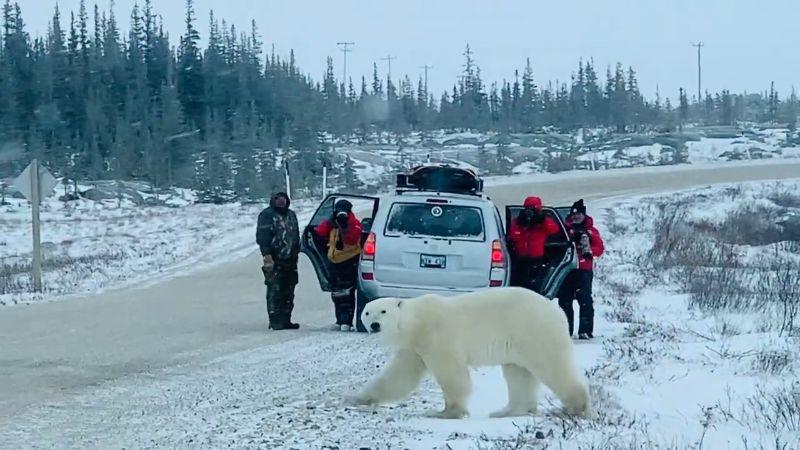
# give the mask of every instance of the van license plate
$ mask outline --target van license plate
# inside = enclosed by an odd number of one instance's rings
[[[446,256],[438,255],[431,255],[421,254],[420,259],[420,267],[429,268],[446,268]]]

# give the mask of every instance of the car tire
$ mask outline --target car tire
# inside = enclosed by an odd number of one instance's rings
[[[364,308],[372,299],[368,298],[362,291],[360,288],[357,288],[356,297],[356,331],[361,332],[368,332],[361,320],[361,314]]]

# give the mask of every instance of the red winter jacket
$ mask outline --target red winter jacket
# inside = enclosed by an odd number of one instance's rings
[[[362,230],[362,226],[360,222],[351,211],[348,215],[348,224],[343,237],[344,245],[353,245],[360,244]],[[314,229],[317,235],[323,238],[328,238],[331,232],[334,228],[334,223],[330,220],[325,220]]]
[[[549,216],[540,224],[528,227],[521,227],[517,218],[513,218],[509,227],[508,238],[513,245],[513,253],[516,257],[523,258],[541,258],[544,254],[544,245],[548,237],[561,231],[559,225]],[[525,208],[534,208],[540,211],[542,204],[540,197],[527,197],[524,203]]]
[[[589,234],[592,257],[588,258],[583,257],[582,252],[578,251],[578,269],[590,271],[593,270],[593,259],[599,257],[604,253],[604,243],[598,231],[594,226],[593,222],[593,218],[587,215],[582,224],[575,224],[572,220],[571,215],[566,218],[565,225],[570,236],[578,246],[578,235],[583,229]]]

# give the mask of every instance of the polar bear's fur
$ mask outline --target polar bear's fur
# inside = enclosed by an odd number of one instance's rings
[[[414,391],[429,370],[444,393],[445,409],[428,415],[445,418],[461,418],[468,415],[467,401],[471,388],[469,367],[501,365],[508,389],[508,405],[491,415],[498,418],[536,413],[538,387],[543,382],[559,398],[568,414],[588,415],[591,408],[587,384],[574,364],[572,344],[565,315],[555,304],[534,292],[520,288],[493,288],[486,290],[455,296],[426,295],[411,299],[384,298],[369,302],[361,313],[362,322],[369,331],[377,331],[396,350],[396,354],[380,376],[351,399],[360,404],[376,404],[401,400]]]

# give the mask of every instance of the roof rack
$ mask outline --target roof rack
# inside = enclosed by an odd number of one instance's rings
[[[473,170],[442,164],[440,165],[429,165],[413,167],[408,174],[397,174],[397,194],[410,191],[431,191],[480,196],[483,189],[483,182]]]

